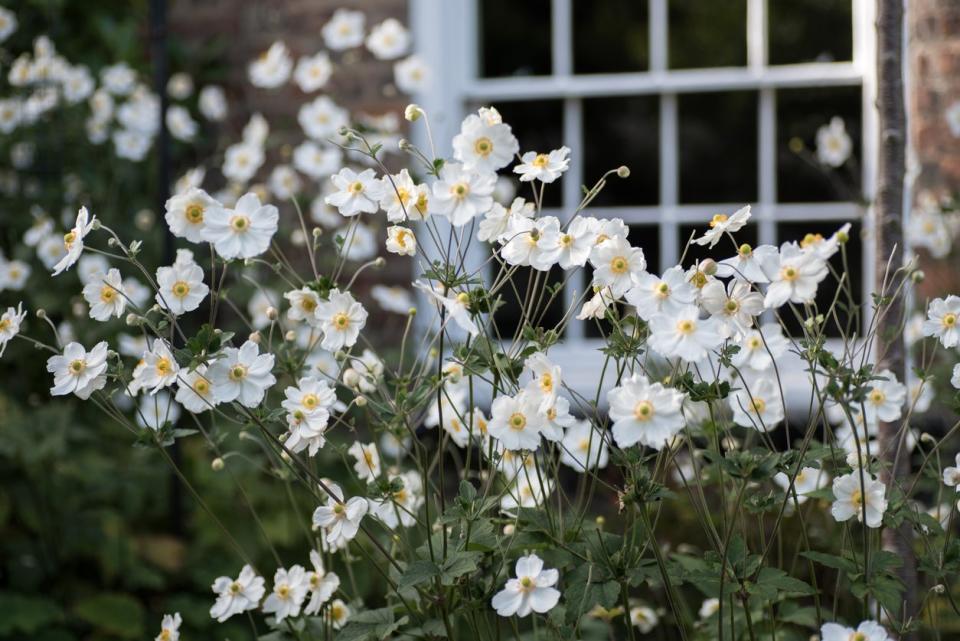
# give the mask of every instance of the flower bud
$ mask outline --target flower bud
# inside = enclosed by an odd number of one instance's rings
[[[262,339],[262,335],[258,330],[253,332],[248,335],[248,340],[256,344],[260,344]]]
[[[709,258],[701,262],[700,267],[701,271],[708,276],[712,276],[716,274],[717,270],[717,264],[713,259],[709,259]]]
[[[936,445],[936,439],[930,433],[924,432],[921,435],[919,440],[922,442],[928,443],[932,445]]]
[[[359,386],[361,377],[358,372],[352,368],[347,368],[342,375],[343,384],[352,389],[357,389]]]
[[[914,283],[919,283],[924,281],[925,277],[925,273],[921,270],[916,270],[911,274],[911,278]]]
[[[364,407],[366,406],[368,401],[367,400],[365,396],[357,396],[355,399],[355,403],[357,407]]]
[[[932,591],[937,594],[944,594],[946,590],[945,586],[942,584],[938,584],[934,586],[933,585]]]
[[[623,165],[618,167],[616,171],[617,176],[623,179],[629,178],[631,172],[628,166]]]
[[[504,536],[512,536],[515,531],[515,526],[513,523],[509,523],[504,526],[503,531]]]
[[[409,141],[405,139],[400,139],[398,143],[398,149],[402,151],[409,151],[413,149],[413,145]]]
[[[94,230],[98,230],[100,229],[102,224],[100,220],[96,218],[95,217],[91,223],[91,229]],[[149,210],[144,210],[147,211]]]
[[[213,471],[221,471],[225,467],[225,463],[223,459],[217,456],[211,463],[211,467]]]
[[[840,244],[846,244],[849,240],[849,234],[845,231],[842,230],[837,232],[837,239]]]
[[[605,523],[605,519],[606,518],[601,515],[596,517],[595,522],[598,528],[600,528],[604,527]]]
[[[297,336],[295,331],[293,330],[289,330],[285,333],[284,337],[284,341],[291,342],[295,341]]]
[[[36,310],[35,314],[37,318],[42,320],[46,318],[48,316],[43,308],[40,308]]]
[[[794,153],[799,153],[803,151],[805,147],[804,143],[802,139],[798,137],[794,137],[789,140],[788,146],[790,150]]]
[[[296,229],[291,232],[290,237],[290,242],[295,246],[301,246],[305,244],[306,240],[304,233],[301,229]]]
[[[133,313],[128,313],[126,316],[125,321],[128,326],[136,326],[140,325],[141,320],[139,316]]]
[[[134,221],[136,227],[141,230],[148,230],[152,228],[154,223],[154,213],[148,209],[143,209],[136,213]]]
[[[417,308],[415,307],[410,307],[408,311],[408,315],[411,316],[416,316],[417,312]]]
[[[314,227],[312,230],[312,234],[315,240],[322,236],[323,233],[323,229],[319,227]]]
[[[338,350],[335,354],[335,360],[339,361],[340,362],[345,361],[348,355],[345,351],[341,350]]]
[[[116,247],[119,243],[119,241],[114,237],[110,237],[107,242],[108,246],[111,247]]]
[[[422,108],[417,104],[411,103],[405,108],[404,115],[405,119],[413,123],[424,115]]]
[[[266,316],[268,320],[272,321],[276,321],[279,315],[278,311],[275,307],[271,306],[266,309]]]

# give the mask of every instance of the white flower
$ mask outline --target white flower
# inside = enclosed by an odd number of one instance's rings
[[[448,163],[441,169],[439,178],[433,185],[434,204],[436,204],[435,213],[447,217],[454,226],[459,227],[465,225],[478,215],[484,214],[491,209],[493,202],[492,196],[496,182],[496,174],[489,172],[479,172],[466,169],[462,164]]]
[[[816,134],[816,153],[818,161],[825,165],[836,168],[842,166],[850,157],[853,146],[852,140],[846,131],[843,119],[839,117],[833,117],[828,124],[820,127]]]
[[[512,132],[510,125],[504,123],[495,109],[491,108],[483,111],[482,115],[470,114],[462,122],[460,131],[453,139],[454,158],[462,163],[465,170],[485,172],[494,172],[510,164],[519,149],[519,144]]]
[[[926,210],[913,210],[908,220],[907,231],[907,237],[911,246],[915,248],[926,248],[934,258],[943,258],[950,252],[955,231],[948,222],[945,216],[938,211]]]
[[[583,267],[589,258],[596,241],[596,236],[594,226],[588,219],[581,217],[576,217],[568,226],[566,230],[561,232],[558,238],[558,244],[560,248],[560,253],[557,261],[562,269],[566,270],[576,267]]]
[[[749,204],[731,215],[721,214],[714,215],[709,224],[709,229],[701,237],[694,240],[693,242],[698,245],[708,245],[711,249],[721,240],[724,234],[729,233],[731,234],[742,229],[751,216],[751,208]]]
[[[695,362],[706,358],[711,351],[717,349],[723,342],[719,324],[715,318],[699,319],[699,310],[695,305],[688,305],[671,314],[658,314],[652,317],[649,323],[650,332],[649,345],[665,358],[679,358],[688,362]]]
[[[342,165],[342,153],[337,147],[323,147],[312,141],[308,140],[295,147],[293,154],[293,163],[296,169],[315,180],[319,180],[335,173]]]
[[[310,93],[319,90],[327,84],[333,72],[333,66],[327,53],[322,51],[312,56],[304,56],[299,59],[294,74],[294,80],[303,92]]]
[[[453,320],[460,328],[472,335],[477,335],[479,330],[471,315],[469,307],[470,298],[467,292],[456,293],[451,291],[445,295],[428,283],[417,281],[412,285],[431,296],[446,313],[449,319]]]
[[[781,326],[777,323],[764,324],[759,330],[753,330],[745,334],[738,344],[741,350],[732,357],[732,365],[740,369],[749,368],[756,372],[764,371],[773,366],[774,362],[786,353],[789,346],[788,340],[783,336]]]
[[[697,298],[697,291],[687,280],[683,269],[677,266],[669,269],[660,277],[644,272],[637,277],[635,285],[625,293],[625,297],[628,303],[634,306],[639,317],[645,320],[649,320],[658,313],[675,314],[683,307],[694,304]]]
[[[491,604],[500,616],[507,617],[515,615],[522,618],[533,612],[544,614],[557,605],[561,593],[553,587],[560,577],[557,569],[544,569],[542,560],[534,554],[518,558],[515,569],[516,578],[509,579],[504,588],[492,598]]]
[[[890,370],[884,370],[876,373],[880,380],[871,381],[866,397],[863,401],[867,422],[877,421],[890,422],[898,420],[901,416],[906,397],[907,390],[905,386],[899,382]]]
[[[639,629],[641,634],[647,634],[653,630],[659,622],[659,618],[654,610],[647,606],[633,606],[629,612],[631,624]]]
[[[699,610],[698,613],[701,619],[706,619],[719,612],[720,606],[719,598],[708,598],[703,601]]]
[[[293,64],[288,49],[283,42],[277,41],[265,52],[260,55],[257,59],[250,63],[248,70],[249,80],[254,86],[262,88],[275,88],[283,84],[289,79]]]
[[[63,236],[63,244],[65,253],[58,263],[53,267],[53,275],[55,276],[70,268],[79,258],[84,248],[84,238],[93,228],[97,220],[95,216],[91,218],[86,207],[81,207],[78,212],[74,227]]]
[[[411,256],[415,255],[417,251],[417,241],[412,231],[406,227],[395,225],[387,229],[388,235],[386,243],[386,248],[388,252],[400,255]]]
[[[512,218],[509,228],[504,236],[506,241],[501,251],[502,258],[510,265],[529,266],[540,271],[547,271],[558,261],[562,248],[560,242],[561,238],[559,220],[551,215],[536,219],[517,217]]]
[[[409,291],[401,287],[392,287],[378,284],[371,287],[371,295],[381,308],[385,311],[401,314],[407,314],[414,305],[414,302]]]
[[[316,325],[318,322],[315,315],[316,310],[319,305],[321,300],[317,292],[306,286],[299,289],[289,291],[284,294],[284,298],[289,301],[290,307],[287,312],[287,318],[292,321],[297,322],[306,322],[311,325]]]
[[[955,465],[944,468],[943,473],[943,481],[946,486],[951,487],[955,487],[957,492],[960,492],[960,454],[956,454]]]
[[[182,623],[182,619],[179,613],[175,613],[172,615],[167,614],[163,616],[161,623],[161,632],[155,637],[155,641],[179,641],[180,637],[179,628]]]
[[[328,299],[320,302],[316,310],[315,315],[324,334],[321,347],[332,352],[347,347],[352,347],[356,342],[360,331],[365,325],[368,314],[361,303],[357,302],[349,292],[340,292],[337,288],[330,291]]]
[[[217,595],[217,599],[210,611],[210,616],[220,622],[224,622],[232,616],[250,610],[256,609],[265,591],[263,578],[257,575],[251,566],[245,564],[236,580],[224,576],[218,577],[212,585],[212,590]]]
[[[62,81],[63,92],[64,98],[68,104],[76,104],[88,98],[93,92],[95,88],[95,81],[88,68],[81,66],[76,66],[65,71]]]
[[[407,94],[416,94],[426,89],[429,84],[431,75],[430,70],[421,57],[417,55],[413,55],[397,62],[394,66],[394,79],[398,89]]]
[[[348,217],[355,216],[361,213],[376,213],[379,209],[379,202],[383,188],[373,169],[366,169],[359,173],[349,168],[345,167],[331,177],[331,181],[337,190],[332,193],[325,198],[326,203],[337,208],[341,215]]]
[[[276,165],[271,173],[268,182],[270,190],[279,201],[288,200],[300,192],[302,186],[302,182],[299,176],[293,168],[289,165]]]
[[[763,295],[753,290],[750,284],[742,280],[732,279],[725,288],[721,281],[715,280],[708,282],[701,290],[700,302],[703,309],[720,322],[720,334],[726,338],[741,335],[748,332],[752,329],[754,317],[759,316],[763,311]]]
[[[952,376],[950,382],[953,387],[960,389],[960,364],[958,364],[953,367]]]
[[[278,568],[275,573],[273,590],[263,603],[263,613],[274,614],[278,623],[289,617],[295,617],[299,615],[301,607],[309,589],[308,579],[305,569],[299,565],[295,565],[288,569]]]
[[[411,38],[409,32],[400,22],[393,18],[388,18],[381,23],[373,27],[365,42],[366,46],[375,57],[381,60],[391,60],[405,54],[409,48]]]
[[[537,352],[528,357],[524,363],[524,369],[531,373],[532,379],[526,386],[525,390],[533,398],[539,401],[539,409],[542,413],[554,405],[558,397],[558,392],[562,385],[561,368],[555,364],[542,352]]]
[[[139,372],[137,378],[141,388],[152,388],[149,393],[154,394],[163,388],[170,386],[176,382],[179,370],[179,366],[166,341],[158,339],[154,341],[152,349],[144,352],[141,360],[143,367]]]
[[[181,370],[177,380],[177,391],[175,400],[191,413],[201,413],[215,406],[217,401],[213,393],[213,384],[207,376],[207,365],[201,365],[192,371]]]
[[[0,291],[7,289],[17,291],[23,290],[32,270],[30,265],[20,260],[12,260],[6,261],[0,258]]]
[[[310,598],[302,613],[309,616],[318,614],[323,605],[329,600],[339,587],[340,580],[337,574],[332,572],[326,572],[319,551],[311,550],[309,557],[314,570],[307,572],[307,581]]]
[[[121,62],[102,69],[100,73],[101,81],[104,88],[110,93],[116,95],[129,95],[134,89],[137,82],[136,72],[125,63]]]
[[[537,476],[534,464],[534,458],[532,454],[524,458],[522,462],[516,456],[517,469],[510,471],[503,469],[505,475],[516,480],[506,489],[506,493],[502,495],[500,503],[501,512],[515,518],[518,508],[526,508],[530,509],[541,507],[553,491],[553,483],[549,477],[542,480]],[[510,466],[501,463],[505,468]]]
[[[769,431],[780,423],[784,417],[784,409],[779,390],[775,382],[768,378],[760,378],[749,385],[741,380],[742,386],[729,396],[728,401],[733,413],[733,421],[738,425],[763,431]]]
[[[185,100],[191,96],[194,90],[194,85],[193,80],[190,75],[184,72],[177,72],[170,76],[166,87],[168,95],[175,100]]]
[[[112,316],[119,318],[125,311],[127,299],[123,287],[122,279],[119,270],[112,267],[106,274],[99,273],[84,286],[82,293],[90,307],[89,312],[90,317],[99,321],[106,321]]]
[[[168,423],[174,426],[181,414],[181,406],[173,400],[168,392],[161,391],[153,396],[144,396],[140,403],[136,417],[138,425],[155,431],[159,430]]]
[[[762,245],[755,248],[745,243],[739,246],[737,256],[720,261],[717,266],[716,276],[722,278],[734,277],[754,283],[768,283],[769,279],[763,269],[763,264],[768,264],[772,257],[777,256],[777,248],[770,245]]]
[[[23,310],[23,305],[21,301],[16,308],[10,307],[0,316],[0,357],[2,357],[8,343],[11,340],[18,334],[26,314]]]
[[[198,124],[192,117],[187,109],[180,105],[173,105],[168,108],[165,118],[168,130],[175,139],[188,142],[193,140],[198,130]]]
[[[960,344],[960,296],[950,295],[946,299],[938,298],[933,300],[928,307],[928,318],[923,324],[922,330],[924,336],[930,336],[938,338],[944,347],[951,348]]]
[[[259,354],[259,345],[247,340],[239,349],[231,347],[224,348],[222,356],[211,365],[208,371],[208,377],[214,386],[214,395],[218,402],[228,402],[237,400],[244,406],[250,408],[256,407],[263,401],[266,391],[277,381],[271,372],[275,360],[272,354]]]
[[[368,501],[361,497],[354,497],[342,503],[332,499],[328,500],[328,504],[317,507],[313,514],[312,520],[314,527],[323,528],[326,534],[326,540],[330,543],[335,544],[340,541],[348,541],[353,539],[358,532],[361,520],[368,510]]]
[[[820,469],[809,467],[802,467],[793,480],[792,486],[795,492],[798,504],[802,504],[808,500],[807,494],[818,490],[826,486],[829,481],[828,475]],[[789,492],[791,485],[791,478],[785,472],[779,472],[773,477],[774,482],[782,488],[785,492]]]
[[[402,487],[391,494],[388,499],[372,501],[372,509],[376,517],[382,521],[388,528],[395,529],[401,524],[405,527],[411,527],[417,524],[416,516],[424,501],[421,478],[418,472],[412,470],[401,475],[391,476],[391,482],[402,482]]]
[[[56,236],[51,234],[43,238],[38,242],[37,249],[37,254],[44,267],[51,270],[67,256],[67,251],[64,241]]]
[[[347,260],[358,261],[365,261],[374,257],[378,252],[379,245],[376,232],[373,227],[361,223],[343,227],[336,232],[336,237],[342,239],[343,246],[341,251]]]
[[[877,621],[862,621],[856,629],[848,627],[835,623],[828,623],[822,625],[821,632],[821,641],[889,641],[890,638],[884,628]]]
[[[6,40],[16,31],[18,24],[16,14],[12,11],[4,7],[0,7],[0,42],[4,42]]]
[[[342,629],[343,627],[348,621],[351,615],[351,611],[347,605],[340,599],[335,599],[331,604],[328,610],[328,615],[334,630]]]
[[[226,98],[223,90],[220,86],[211,85],[203,88],[198,95],[198,106],[201,113],[207,120],[218,122],[225,119],[228,111]]]
[[[321,33],[327,48],[333,51],[340,51],[359,46],[364,42],[365,16],[361,11],[353,11],[341,8],[336,10],[331,19],[321,28]]]
[[[173,235],[195,243],[203,242],[204,223],[207,212],[222,209],[220,204],[201,189],[193,187],[168,199],[165,204],[165,219]]]
[[[156,277],[159,290],[155,297],[158,304],[173,315],[178,316],[197,309],[209,292],[209,288],[203,281],[204,272],[200,266],[192,262],[175,262],[172,266],[157,268]]]
[[[218,255],[225,259],[256,257],[265,252],[269,247],[272,238],[278,229],[279,212],[274,205],[262,205],[258,196],[254,193],[248,193],[239,199],[234,209],[212,209],[206,212],[203,238],[213,243]]]
[[[77,274],[81,283],[86,284],[95,280],[99,282],[110,268],[109,262],[105,256],[98,254],[87,254],[81,256],[77,263]]]
[[[416,185],[410,176],[408,171],[405,167],[397,174],[382,179],[380,191],[380,206],[386,212],[388,221],[393,222],[403,222],[407,220],[425,220],[429,213],[428,207],[430,194],[430,189],[425,185]]]
[[[521,157],[521,163],[514,167],[513,172],[520,175],[520,182],[529,182],[537,179],[543,183],[552,183],[569,169],[570,162],[569,157],[570,151],[569,147],[564,146],[547,154],[532,151],[524,153]]]
[[[875,528],[880,527],[887,504],[885,496],[885,484],[871,477],[864,471],[863,485],[861,486],[860,470],[835,478],[832,487],[835,499],[830,511],[837,522],[846,521],[855,516],[863,523],[864,509],[866,510],[866,527]]]
[[[658,450],[666,445],[683,429],[685,422],[682,412],[684,394],[674,389],[666,388],[659,382],[651,384],[643,374],[636,373],[622,381],[621,385],[609,391],[607,397],[610,407],[609,414],[613,422],[612,431],[613,438],[619,447],[626,448],[638,443]]]
[[[287,387],[285,391],[285,400],[280,404],[288,413],[287,417],[289,433],[284,445],[292,451],[297,453],[307,448],[309,456],[314,456],[325,443],[325,433],[329,420],[331,411],[337,400],[335,393],[326,382],[312,377],[306,377],[299,380],[296,387]]]
[[[820,233],[807,233],[800,242],[800,246],[805,252],[814,254],[822,260],[827,261],[838,252],[841,244],[841,239],[848,239],[851,226],[851,223],[846,223],[828,238],[824,238]]]
[[[632,287],[637,284],[641,275],[646,271],[646,261],[642,249],[631,246],[624,236],[615,236],[602,241],[595,247],[589,260],[595,269],[593,279],[594,284],[604,287],[609,287],[614,298],[620,298]]]
[[[497,439],[507,450],[535,450],[539,446],[541,433],[544,428],[544,417],[539,410],[540,398],[522,391],[515,396],[499,396],[493,402],[491,408],[491,419],[488,425],[488,434]]]
[[[595,294],[589,300],[585,302],[577,316],[577,320],[600,319],[605,317],[608,306],[616,301],[609,287],[600,288],[594,287]]]
[[[264,162],[264,153],[261,146],[244,141],[230,146],[226,150],[224,156],[224,163],[221,170],[224,176],[230,181],[241,184],[245,184],[253,177]]]
[[[320,96],[310,102],[302,105],[298,113],[298,122],[308,137],[318,141],[324,141],[337,135],[340,129],[349,124],[349,115],[346,110],[338,106],[328,96]]]
[[[72,342],[64,347],[62,354],[50,357],[47,362],[47,371],[54,374],[54,385],[51,389],[51,395],[58,396],[73,393],[85,400],[95,391],[103,388],[106,383],[107,354],[108,350],[106,341],[101,341],[88,353],[80,343]]]
[[[268,316],[269,308],[279,308],[280,304],[279,296],[274,291],[267,289],[257,288],[248,302],[247,308],[251,323],[254,329],[259,330],[267,327],[273,322]]]
[[[771,256],[763,266],[764,272],[770,281],[764,301],[765,308],[778,308],[788,302],[799,303],[809,303],[813,301],[816,294],[818,284],[828,275],[828,269],[825,262],[814,254],[805,252],[795,243],[785,243],[781,248],[778,257]]]
[[[580,420],[573,423],[566,432],[561,442],[561,463],[567,465],[580,472],[595,468],[603,469],[607,466],[609,457],[607,444],[604,435],[598,430],[593,428],[589,420]]]
[[[374,443],[364,444],[355,441],[347,451],[355,460],[354,470],[360,479],[369,482],[374,481],[381,473],[381,466],[379,453]]]

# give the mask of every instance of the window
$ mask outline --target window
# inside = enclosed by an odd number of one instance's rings
[[[759,243],[777,244],[816,224],[823,230],[863,218],[862,195],[869,202],[873,192],[873,52],[871,0],[725,0],[721,3],[693,0],[412,0],[412,20],[423,55],[434,68],[433,90],[418,99],[431,111],[441,141],[453,137],[464,114],[480,105],[494,104],[514,127],[523,150],[547,150],[566,144],[573,150],[571,168],[546,204],[548,212],[565,219],[580,200],[580,184],[592,184],[602,172],[624,163],[632,168],[630,180],[612,181],[588,211],[598,217],[621,217],[631,228],[630,242],[645,248],[650,271],[661,271],[678,262],[685,241],[715,213],[730,212],[747,202],[754,206],[754,225],[747,233]],[[843,117],[855,144],[856,172],[847,170],[860,193],[844,190],[805,163],[790,148],[794,137],[812,144],[817,128],[835,115]],[[596,329],[575,320],[566,329],[563,348],[581,365],[595,346]],[[567,302],[589,285],[587,271],[567,284]],[[870,243],[851,249],[850,256],[872,265]],[[860,269],[862,292],[871,288],[871,269]]]

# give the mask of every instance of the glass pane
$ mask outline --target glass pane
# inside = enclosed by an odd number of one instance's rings
[[[669,0],[669,67],[673,69],[746,66],[747,61],[746,28],[746,0]]]
[[[648,0],[606,0],[600,3],[593,0],[573,0],[573,60],[574,72],[579,74],[645,71],[649,66]]]
[[[593,204],[600,206],[623,205],[649,205],[659,203],[659,121],[658,98],[654,96],[638,96],[640,97],[591,99],[583,101],[584,153],[584,175],[581,182],[590,187],[606,172],[622,165],[628,166],[632,172],[626,180],[611,176]]]
[[[754,247],[757,245],[758,231],[756,225],[749,224],[739,231],[733,234],[737,244],[736,248],[727,236],[712,249],[695,244],[685,247],[691,237],[699,237],[707,230],[709,221],[705,220],[702,224],[689,224],[681,225],[678,233],[679,249],[678,256],[683,256],[682,266],[690,267],[699,260],[711,258],[718,262],[724,259],[734,256],[740,244],[747,243]],[[715,212],[732,214],[733,212],[719,212]]]
[[[551,73],[552,58],[551,53],[551,0],[524,0],[520,2],[509,0],[479,0],[480,23],[479,52],[479,75],[483,77],[546,75]]]
[[[768,12],[769,62],[774,65],[811,62],[848,61],[852,59],[852,0],[768,0]]]
[[[545,329],[554,329],[563,318],[565,301],[562,290],[549,302],[549,295],[545,292],[539,304],[533,309],[531,318],[523,319],[523,304],[530,284],[535,283],[534,290],[538,292],[544,291],[545,280],[550,285],[563,283],[565,276],[564,272],[558,265],[547,272],[536,271],[528,267],[519,267],[511,278],[512,286],[508,284],[498,292],[504,303],[494,314],[495,332],[499,332],[499,338],[510,339],[519,331],[521,324],[527,322]],[[499,269],[499,265],[494,263],[494,274]]]
[[[755,201],[757,196],[757,94],[753,91],[703,94],[686,94],[678,96],[679,122],[679,195],[681,203],[745,203]]]
[[[850,232],[850,241],[845,245],[846,261],[846,272],[850,279],[850,287],[855,305],[862,305],[863,271],[862,266],[863,252],[860,222],[853,222]],[[778,242],[794,241],[801,242],[807,234],[819,234],[826,238],[843,225],[844,221],[819,221],[815,223],[799,222],[785,222],[777,225]],[[862,317],[850,314],[849,294],[845,291],[840,293],[836,310],[836,320],[832,316],[827,319],[826,334],[830,337],[841,337],[841,326],[848,337],[861,329],[857,324],[857,318],[862,325]],[[826,317],[836,293],[838,283],[831,273],[820,285],[815,299],[818,311]],[[802,335],[800,324],[789,309],[781,309],[780,315],[785,324],[796,337]],[[837,273],[844,272],[843,254],[838,252],[829,262]]]
[[[520,146],[520,154],[530,151],[546,153],[563,145],[562,133],[563,129],[563,106],[561,101],[523,101],[521,102],[505,102],[495,105],[502,115],[504,122],[510,124]],[[545,187],[543,206],[548,207],[560,207],[562,200],[562,184],[566,177],[562,177]],[[519,183],[517,195],[533,202],[532,184],[539,188],[539,182],[535,181],[531,183]]]
[[[778,202],[790,202],[854,201],[860,199],[861,113],[861,88],[857,87],[779,90],[777,94],[777,160]],[[817,129],[828,124],[834,116],[841,118],[852,143],[852,157],[837,169],[818,162],[816,152]]]

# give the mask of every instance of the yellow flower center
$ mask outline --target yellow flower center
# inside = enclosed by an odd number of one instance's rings
[[[531,164],[535,167],[542,169],[548,165],[549,161],[549,155],[540,153],[534,159]]]
[[[557,415],[557,410],[553,407],[552,407],[548,409],[546,413],[546,417],[551,421],[556,419]]]
[[[752,248],[749,244],[743,243],[738,249],[738,254],[743,258],[749,258],[752,254]]]
[[[800,244],[802,248],[806,248],[818,244],[824,240],[822,235],[818,233],[809,233],[804,236]]]
[[[421,216],[425,216],[427,211],[428,203],[428,197],[425,192],[421,192],[418,196],[414,207],[418,212]]]
[[[952,312],[944,315],[942,322],[943,326],[947,328],[953,328],[957,323],[957,314]]]
[[[644,400],[637,403],[634,408],[634,415],[637,421],[646,421],[653,417],[654,413],[654,405],[648,400]]]
[[[704,272],[697,270],[699,271],[694,272],[690,279],[691,284],[700,289],[704,287],[708,281],[707,276]]]
[[[75,374],[80,374],[86,368],[85,362],[81,359],[77,359],[72,361],[69,365],[69,369]]]
[[[787,266],[781,269],[781,276],[784,280],[789,281],[793,281],[797,279],[799,275],[799,272],[796,267],[792,266]]]
[[[169,629],[163,628],[158,638],[162,641],[170,641],[172,638],[172,634]]]
[[[610,265],[611,270],[616,274],[622,274],[627,272],[629,264],[626,258],[621,256],[617,256],[612,259]]]
[[[187,206],[185,210],[185,216],[188,222],[195,224],[199,224],[203,222],[204,218],[204,207],[198,203],[194,203]]]
[[[657,295],[662,298],[668,296],[670,292],[670,288],[668,284],[664,282],[661,282],[656,285],[654,290]]]
[[[688,335],[692,334],[696,327],[695,322],[689,319],[685,319],[678,322],[676,326],[679,333],[683,335]]]
[[[286,600],[290,596],[291,590],[289,586],[285,585],[279,585],[276,590],[277,595],[282,599]]]
[[[246,377],[247,373],[247,368],[241,364],[237,364],[230,368],[228,375],[229,378],[234,381],[238,381],[242,380]]]
[[[313,312],[317,306],[316,301],[312,297],[306,296],[301,299],[300,306],[302,310],[309,312]]]
[[[710,228],[714,228],[724,223],[728,220],[728,216],[725,214],[715,214],[712,218],[709,224]]]
[[[230,584],[229,591],[233,594],[238,594],[243,591],[243,586],[237,581],[235,581]]]
[[[100,300],[105,303],[110,303],[115,299],[117,291],[110,285],[105,285],[101,288],[100,295]]]
[[[572,235],[568,234],[563,234],[560,240],[560,244],[565,247],[568,247],[572,245],[574,241]]]
[[[395,501],[402,504],[407,502],[409,495],[406,489],[403,488],[395,492],[393,496]]]
[[[345,612],[342,606],[338,604],[331,605],[330,612],[331,618],[335,621],[339,621],[345,616]]]
[[[862,493],[858,488],[852,492],[850,499],[851,503],[856,506],[859,507],[863,505],[863,497]]]
[[[757,337],[753,337],[748,340],[748,345],[751,350],[755,350],[761,347],[762,343],[761,339]]]
[[[305,395],[302,399],[302,405],[309,409],[313,409],[317,407],[319,403],[318,397],[314,394],[310,393]]]
[[[751,410],[756,414],[761,414],[765,411],[766,407],[766,402],[761,398],[754,397],[751,402]]]
[[[474,144],[474,149],[477,154],[483,157],[489,156],[493,150],[493,143],[488,137],[481,137],[476,140]]]
[[[339,330],[344,330],[349,327],[350,323],[350,319],[347,314],[343,312],[339,312],[333,316],[332,321],[333,326]]]
[[[333,507],[333,511],[338,517],[343,515],[345,513],[345,509],[344,505],[340,503],[336,503]]]
[[[461,430],[461,424],[459,420],[453,417],[450,422],[450,428],[455,432],[459,433]]]
[[[578,443],[578,449],[585,452],[589,450],[590,440],[587,438],[582,438]]]
[[[229,225],[237,232],[244,232],[248,229],[250,222],[249,218],[245,216],[241,215],[236,215],[230,218]]]
[[[525,428],[527,421],[525,415],[519,412],[516,412],[511,415],[508,420],[508,424],[510,428],[516,431],[521,431]]]
[[[469,188],[467,184],[462,182],[456,184],[452,187],[451,192],[453,196],[459,199],[463,199],[467,196],[469,192]]]
[[[355,181],[349,185],[349,191],[356,195],[361,194],[364,190],[364,184],[360,181]]]
[[[529,577],[522,577],[520,580],[521,587],[525,590],[531,589],[534,585],[533,580]]]
[[[736,300],[732,299],[728,299],[725,305],[725,308],[728,313],[734,313],[738,311],[740,307],[740,304]]]
[[[540,377],[539,384],[540,388],[545,392],[550,392],[553,390],[554,384],[552,376],[550,373],[545,373]]]
[[[71,231],[66,233],[63,238],[64,242],[64,246],[68,249],[72,246],[76,239],[76,235],[75,231]]]
[[[181,299],[187,296],[190,292],[190,288],[188,284],[184,281],[178,281],[173,284],[171,290],[174,296]]]
[[[363,449],[363,457],[366,464],[370,468],[374,467],[374,458],[372,452],[367,449]]]
[[[203,378],[198,378],[193,384],[194,391],[201,395],[205,395],[209,392],[210,388],[210,384]]]
[[[410,197],[410,191],[403,187],[398,187],[396,190],[397,199],[401,204],[406,205]]]
[[[462,292],[457,294],[456,298],[459,303],[465,306],[469,304],[469,296],[466,292]]]
[[[11,328],[12,324],[11,320],[7,318],[2,318],[4,319],[0,319],[0,332],[6,331]]]

